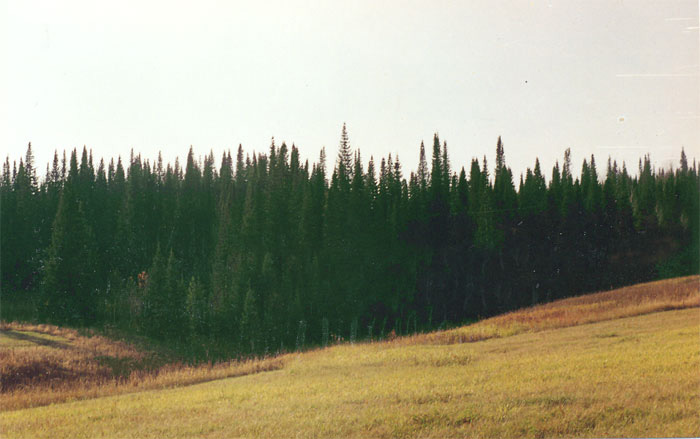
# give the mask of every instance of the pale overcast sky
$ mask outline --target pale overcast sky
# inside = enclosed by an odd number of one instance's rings
[[[656,166],[677,165],[682,145],[690,156],[700,158],[698,1],[547,0],[419,1],[312,1],[248,2],[202,0],[189,2],[159,1],[0,0],[5,53],[0,75],[3,84],[0,120],[2,158],[19,159],[31,140],[41,177],[54,149],[91,148],[96,157],[128,156],[130,148],[153,160],[161,149],[166,160],[183,159],[192,144],[198,156],[213,150],[218,160],[225,148],[267,151],[271,138],[299,146],[302,157],[315,161],[324,145],[333,166],[342,123],[347,123],[352,146],[360,148],[364,159],[399,153],[406,174],[416,167],[421,139],[430,145],[434,131],[447,141],[453,168],[467,167],[471,158],[486,155],[492,168],[497,136],[503,137],[507,162],[517,177],[539,157],[548,177],[555,162],[569,146],[577,173],[583,158],[594,153],[601,172],[609,155],[636,171],[638,157],[649,152]]]

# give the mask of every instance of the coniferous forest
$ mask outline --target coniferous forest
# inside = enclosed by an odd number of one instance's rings
[[[497,139],[495,165],[475,158],[465,167],[451,165],[446,144],[435,135],[431,146],[420,145],[418,170],[404,171],[397,156],[369,160],[365,168],[359,151],[352,151],[344,126],[337,155],[328,159],[323,149],[317,163],[301,162],[297,147],[271,144],[267,153],[227,152],[217,161],[212,152],[199,161],[191,148],[184,164],[145,161],[139,155],[96,162],[88,149],[57,153],[41,178],[30,147],[18,162],[5,159],[0,185],[1,223],[2,318],[8,320],[27,312],[37,321],[76,326],[111,327],[182,345],[224,345],[241,355],[259,355],[346,340],[353,341],[434,329],[572,295],[655,279],[698,272],[699,182],[697,166],[682,152],[676,169],[653,169],[647,155],[631,173],[623,162],[597,163],[593,156],[583,161],[575,179],[568,149],[552,170],[542,170],[537,159],[524,175],[514,176],[506,161],[503,143]]]

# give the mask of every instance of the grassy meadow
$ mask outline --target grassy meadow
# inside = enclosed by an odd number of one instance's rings
[[[458,329],[382,342],[343,345],[265,360],[194,367],[182,366],[134,372],[124,379],[86,380],[84,384],[52,387],[39,383],[9,389],[1,394],[0,432],[3,437],[214,437],[544,437],[693,436],[700,432],[700,321],[698,276],[657,282],[570,299],[507,314]],[[1,354],[25,350],[54,349],[71,350],[70,343],[81,343],[59,332],[8,325],[4,331],[24,331],[27,336],[45,333],[46,342],[4,334],[0,341]]]
[[[700,276],[688,276],[639,284],[607,291],[559,300],[553,302],[511,312],[484,320],[477,323],[446,331],[440,331],[401,339],[401,343],[416,343],[445,344],[469,342],[513,335],[525,332],[533,332],[646,314],[655,312],[696,307],[700,307]]]
[[[238,376],[282,368],[285,356],[271,358],[224,362],[194,366],[177,361],[167,354],[157,351],[147,351],[134,345],[93,334],[83,335],[72,329],[60,328],[50,325],[30,325],[13,323],[0,326],[0,411],[13,410],[81,399],[193,384],[218,379]]]

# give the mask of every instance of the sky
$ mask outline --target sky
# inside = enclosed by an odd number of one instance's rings
[[[502,135],[507,163],[517,177],[538,158],[547,176],[566,148],[571,148],[574,172],[579,170],[583,159],[594,153],[601,174],[609,156],[636,172],[638,158],[648,153],[656,167],[677,167],[682,146],[690,157],[700,158],[700,117],[698,0],[588,0],[378,1],[164,1],[0,0],[4,61],[0,74],[0,155],[17,161],[31,141],[40,177],[56,149],[91,148],[95,157],[128,157],[131,149],[152,160],[161,150],[165,161],[183,160],[191,144],[198,157],[213,151],[218,160],[225,149],[267,152],[271,139],[297,145],[304,160],[316,161],[321,147],[326,147],[329,167],[334,165],[342,124],[346,122],[352,148],[360,148],[363,160],[399,154],[406,175],[417,167],[420,141],[430,146],[435,132],[447,143],[452,169],[468,168],[472,158],[486,156],[492,169],[497,138]]]

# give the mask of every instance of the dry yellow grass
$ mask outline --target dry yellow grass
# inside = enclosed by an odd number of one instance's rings
[[[695,436],[700,430],[700,348],[698,344],[700,316],[697,309],[684,309],[456,345],[398,345],[387,343],[336,346],[329,349],[291,356],[282,370],[194,385],[0,413],[0,430],[5,438],[144,438],[317,437],[392,438],[415,437],[606,437]]]
[[[281,368],[285,361],[284,357],[191,366],[176,362],[166,364],[166,359],[140,350],[125,342],[112,340],[98,335],[82,336],[75,330],[48,325],[30,325],[13,323],[3,324],[0,330],[0,411],[12,410],[74,400],[193,384],[211,380],[238,376]]]
[[[565,299],[512,312],[484,320],[474,324],[450,330],[436,332],[398,339],[394,342],[402,344],[424,343],[433,344],[446,344],[470,342],[548,329],[560,328],[663,311],[696,307],[700,307],[700,276],[695,275],[640,284],[623,288]]]
[[[177,363],[168,363],[164,358],[136,349],[133,345],[92,334],[83,337],[75,330],[48,325],[4,324],[0,328],[0,412],[61,402],[184,385],[278,369],[283,367],[289,356],[239,362],[235,361],[194,367]],[[700,276],[688,277],[652,282],[614,290],[572,298],[509,313],[456,329],[395,339],[389,343],[396,345],[427,344],[448,344],[470,342],[548,329],[558,328],[666,310],[700,306]]]
[[[462,328],[379,343],[349,345],[268,359],[192,367],[176,364],[153,370],[134,368],[128,376],[79,380],[37,383],[0,393],[0,432],[6,437],[286,437],[294,435],[306,437],[498,437],[691,436],[700,431],[700,351],[699,276],[656,282],[568,299],[499,316]],[[96,338],[83,340],[73,331],[52,327],[14,326],[10,329],[30,337],[0,337],[0,368],[17,362],[22,349],[29,349],[36,358],[60,358],[85,372],[94,370],[76,360],[107,356],[137,360],[145,355],[130,346]],[[66,346],[74,346],[72,354],[46,353],[46,349],[70,351]]]
[[[64,388],[77,384],[102,382],[111,378],[122,379],[133,370],[159,366],[158,361],[153,355],[147,354],[126,343],[97,336],[81,336],[75,330],[48,325],[32,325],[13,323],[0,325],[0,393],[5,394],[16,390],[34,389],[38,387],[57,388]]]

